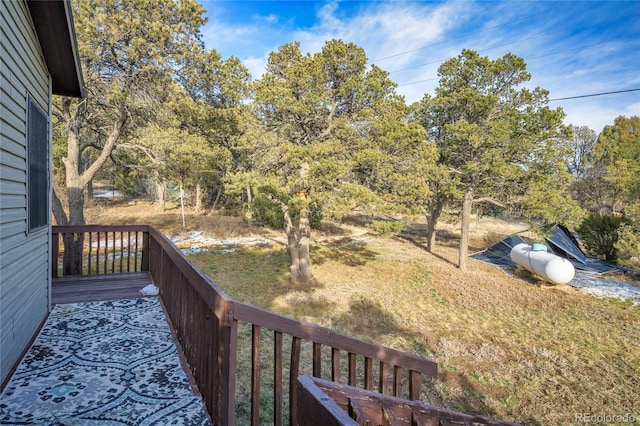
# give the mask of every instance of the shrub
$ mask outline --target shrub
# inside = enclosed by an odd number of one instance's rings
[[[323,215],[322,210],[319,204],[312,202],[309,207],[310,215],[309,219],[310,221],[310,225],[312,229],[319,229],[321,223],[323,219]]]
[[[373,220],[371,223],[367,224],[367,227],[374,230],[376,232],[383,235],[390,234],[399,234],[402,230],[404,226],[404,223],[399,221],[385,221]]]
[[[272,201],[262,194],[257,194],[251,205],[252,219],[259,224],[265,224],[274,229],[282,229],[284,225],[284,218],[281,210],[275,207]]]
[[[608,261],[613,262],[617,261],[618,253],[616,246],[619,236],[620,227],[628,221],[621,216],[593,214],[584,219],[577,230],[583,241],[586,248],[592,255],[603,258]]]
[[[625,210],[625,214],[627,221],[621,225],[618,233],[619,237],[615,247],[618,251],[619,256],[618,260],[620,264],[635,268],[640,268],[640,202],[636,202],[634,205],[628,206]]]
[[[262,194],[257,194],[252,202],[250,207],[253,221],[257,224],[264,224],[274,229],[283,229],[284,225],[284,217],[281,208]],[[323,218],[320,206],[316,202],[311,202],[307,207],[309,210],[309,221],[311,229],[318,229]],[[290,210],[295,215],[297,209],[295,205],[290,205]]]

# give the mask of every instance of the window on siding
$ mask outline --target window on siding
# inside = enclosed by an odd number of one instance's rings
[[[28,230],[33,231],[45,227],[48,223],[49,212],[48,179],[48,146],[49,142],[48,133],[48,121],[47,116],[44,112],[36,103],[33,99],[29,98],[28,103],[27,151],[28,163],[28,177],[27,175],[28,193],[27,207],[28,213]]]

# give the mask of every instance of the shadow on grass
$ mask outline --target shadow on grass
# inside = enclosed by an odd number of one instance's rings
[[[449,369],[444,371],[440,367],[439,377],[441,381],[449,383],[455,383],[462,391],[459,396],[447,398],[444,402],[449,408],[459,412],[468,413],[473,413],[477,415],[494,418],[499,414],[488,404],[485,397],[482,392],[480,385],[470,380],[468,376],[460,372],[455,371],[455,369]],[[530,426],[541,426],[542,424],[536,418],[531,417],[527,418],[521,418],[517,420],[518,424]],[[512,412],[512,416],[517,418],[519,414]],[[505,405],[509,405],[508,401],[504,401]]]
[[[439,342],[433,341],[418,330],[407,328],[398,323],[388,308],[378,301],[369,299],[365,294],[351,299],[349,310],[333,318],[334,327],[341,333],[359,338],[370,343],[391,342],[391,346],[396,349],[429,359],[435,359],[433,350]],[[485,397],[482,383],[476,383],[468,378],[467,375],[454,369],[449,370],[444,366],[440,365],[437,380],[427,377],[423,377],[422,401],[432,405],[439,406],[446,404],[449,408],[460,412],[495,418],[499,414]],[[457,384],[463,390],[459,396],[446,398],[437,381]],[[538,425],[537,421],[530,419],[525,424]],[[374,375],[380,374],[374,368]]]
[[[228,295],[237,300],[264,308],[282,315],[308,321],[317,318],[330,323],[330,328],[342,334],[375,344],[383,344],[429,359],[434,359],[434,351],[438,343],[417,329],[406,327],[397,320],[391,305],[371,294],[360,294],[350,298],[347,311],[338,311],[336,303],[315,291],[323,285],[305,288],[294,287],[289,284],[289,259],[286,250],[281,247],[246,247],[233,252],[216,251],[189,256],[207,274],[214,277]],[[481,384],[475,383],[463,374],[442,369],[437,380],[425,378],[423,382],[423,400],[429,404],[440,405],[444,402],[450,407],[460,411],[493,417],[497,414],[486,402]],[[379,253],[363,244],[342,242],[313,248],[312,259],[315,264],[334,262],[352,266],[361,266],[376,259]],[[238,357],[237,424],[248,424],[247,418],[250,410],[250,369],[251,363],[250,326],[246,324],[239,336],[240,343]],[[273,355],[263,354],[263,403],[261,407],[261,424],[269,424],[273,415],[272,402],[273,387],[270,360]],[[442,392],[439,383],[447,382],[451,379],[460,383],[465,395],[459,398],[447,398]],[[264,351],[272,351],[273,333],[265,329],[262,336]],[[301,371],[309,375],[312,367],[311,356],[306,355],[301,362]],[[332,370],[328,365],[323,367],[323,376]],[[284,344],[285,352],[291,344],[287,337]],[[323,364],[330,363],[330,357],[323,355]],[[283,368],[286,372],[289,363],[285,358]],[[310,353],[311,348],[303,347],[303,353]],[[346,370],[341,376],[347,377]]]
[[[430,348],[434,342],[430,342],[426,336],[418,331],[409,329],[398,324],[394,317],[382,303],[368,298],[364,294],[351,299],[349,309],[339,315],[332,317],[332,322],[336,330],[347,335],[353,336],[371,343],[378,344],[382,341],[395,340],[396,349],[409,352],[427,358],[433,356]]]
[[[315,264],[322,264],[328,261],[338,262],[348,266],[362,266],[370,261],[375,260],[379,253],[370,249],[364,244],[347,240],[328,245],[315,247],[312,253],[312,262]]]
[[[289,283],[290,278],[287,252],[279,247],[244,247],[233,249],[225,248],[189,255],[189,259],[195,264],[207,275],[228,295],[234,299],[261,307],[270,306],[272,300],[289,292],[292,288]]]
[[[409,242],[415,246],[427,252],[426,239],[422,237],[419,237],[413,234],[403,232],[403,233],[399,234],[398,238],[405,240]],[[453,266],[457,267],[457,264],[442,256],[438,254],[433,252],[429,252],[433,256]]]

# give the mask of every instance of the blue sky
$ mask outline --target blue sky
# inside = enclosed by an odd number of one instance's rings
[[[533,79],[526,85],[532,88],[538,86],[550,90],[550,99],[555,99],[640,88],[640,1],[442,1],[436,2],[414,1],[288,1],[266,0],[260,1],[200,0],[207,11],[208,23],[202,30],[206,48],[217,50],[224,57],[237,56],[250,71],[254,79],[260,78],[270,52],[288,42],[299,41],[303,53],[319,51],[327,40],[335,38],[354,43],[365,49],[369,61],[390,72],[390,78],[398,84],[397,90],[409,103],[419,100],[426,93],[433,94],[438,82],[437,69],[442,62],[459,54],[463,48],[470,48],[494,59],[511,52],[524,58]],[[640,90],[626,93],[553,101],[549,105],[562,107],[567,114],[566,123],[590,127],[598,133],[618,116],[640,115]]]

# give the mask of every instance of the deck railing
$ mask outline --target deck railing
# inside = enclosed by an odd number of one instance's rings
[[[67,275],[93,275],[145,271],[148,271],[148,226],[142,225],[100,226],[89,225],[85,226],[52,226],[52,276],[57,277]]]
[[[53,275],[65,270],[59,245],[66,238],[82,242],[82,247],[95,247],[84,252],[82,274],[130,272],[130,265],[149,272],[160,292],[161,299],[178,337],[192,373],[215,424],[231,425],[246,412],[246,421],[253,425],[268,423],[278,425],[298,423],[296,385],[297,377],[304,374],[412,400],[419,400],[423,377],[437,375],[437,364],[422,358],[341,335],[329,329],[291,319],[233,300],[186,258],[169,239],[151,226],[87,226],[83,227],[53,227],[54,264]]]
[[[299,426],[342,426],[373,425],[394,426],[417,425],[463,425],[486,426],[517,426],[513,423],[495,420],[484,416],[469,415],[426,404],[420,401],[408,401],[390,396],[307,376],[300,376],[297,382],[298,404],[300,415]]]

